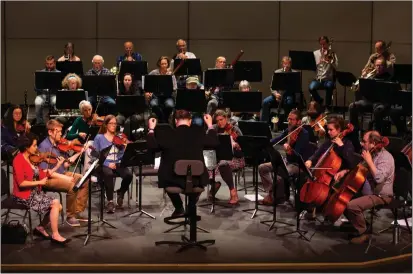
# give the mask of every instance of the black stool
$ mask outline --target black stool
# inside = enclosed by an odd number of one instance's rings
[[[180,236],[182,241],[161,241],[155,242],[156,246],[164,244],[173,245],[179,245],[182,247],[176,252],[180,252],[191,247],[198,247],[204,250],[208,249],[203,244],[215,244],[215,240],[209,240],[197,241],[197,221],[202,219],[197,214],[197,209],[196,204],[197,196],[205,190],[200,187],[194,187],[192,180],[194,176],[198,177],[204,173],[204,164],[198,160],[178,160],[175,164],[174,170],[177,175],[182,176],[186,176],[186,184],[185,189],[177,187],[167,187],[166,191],[170,193],[175,193],[179,194],[184,193],[189,200],[186,213],[182,216],[164,218],[165,222],[168,222],[173,219],[180,218],[184,218],[189,220],[190,230],[190,235],[189,239],[184,235]]]

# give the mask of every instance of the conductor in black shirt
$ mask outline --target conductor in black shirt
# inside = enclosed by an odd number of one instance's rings
[[[204,162],[203,153],[204,147],[212,148],[219,144],[216,130],[212,127],[212,119],[210,115],[204,115],[204,121],[208,128],[206,134],[202,127],[190,127],[191,123],[191,113],[185,110],[176,110],[175,117],[176,128],[174,129],[163,130],[156,126],[158,121],[154,118],[149,118],[149,131],[147,137],[147,143],[149,148],[153,149],[157,149],[161,151],[161,160],[158,172],[158,188],[175,187],[179,187],[185,190],[185,178],[181,176],[176,175],[174,171],[174,166],[177,160],[198,160]],[[183,203],[179,194],[167,193],[175,208],[172,217],[183,215],[184,211]],[[204,173],[198,178],[193,178],[193,184],[197,187],[205,187],[209,182],[207,169],[204,164]]]

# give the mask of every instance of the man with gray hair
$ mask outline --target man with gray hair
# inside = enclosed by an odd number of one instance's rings
[[[103,66],[104,65],[104,61],[103,57],[99,55],[95,55],[92,60],[92,68],[85,73],[85,75],[89,76],[112,75],[114,74],[108,69]],[[115,114],[116,110],[116,103],[114,99],[109,96],[103,96],[100,103],[107,107],[107,112],[109,112],[105,114]],[[96,96],[89,96],[88,99],[93,105],[95,108],[96,106]]]

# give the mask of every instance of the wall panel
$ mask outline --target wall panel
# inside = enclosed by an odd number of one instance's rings
[[[5,31],[5,20],[4,11],[5,3],[1,2],[1,29],[1,88],[1,101],[2,103],[6,102],[6,96],[7,92],[6,91],[5,74],[6,70],[5,61],[5,35],[4,37]]]

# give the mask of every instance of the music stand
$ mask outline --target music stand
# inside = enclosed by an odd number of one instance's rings
[[[78,183],[73,187],[73,192],[77,192],[89,178],[92,174],[95,169],[102,165],[106,158],[112,146],[110,146],[102,150],[99,155],[98,159],[95,160]],[[105,239],[111,239],[111,236],[103,236],[92,234],[91,230],[92,220],[91,213],[92,215],[92,188],[93,187],[89,186],[88,195],[88,227],[86,233],[74,235],[73,237],[81,237],[86,236],[84,243],[84,246],[86,246],[90,238],[91,237],[95,237]],[[103,218],[104,187],[101,187],[100,208],[100,215],[97,222],[103,221],[101,225],[106,224],[112,227],[112,228],[116,228],[105,220]]]
[[[211,69],[207,69],[204,73],[203,77],[204,81],[204,85],[205,89],[213,87],[218,87],[220,86],[230,88],[234,85],[234,70],[230,68],[218,69],[213,68]]]
[[[63,76],[61,72],[53,71],[36,71],[35,74],[35,84],[36,90],[42,90],[42,92],[47,91],[47,101],[49,105],[49,118],[51,114],[51,109],[50,105],[51,101],[50,96],[51,93],[55,93],[57,90],[61,88],[61,83],[63,79]]]
[[[59,90],[56,94],[56,109],[75,109],[79,108],[79,103],[83,100],[87,100],[86,92],[83,90],[75,90],[71,91],[67,90]]]
[[[191,112],[195,112],[204,113],[206,110],[207,104],[205,96],[205,92],[202,90],[196,90],[178,89],[177,92],[176,101],[176,105],[175,109],[179,109],[186,110]]]
[[[316,70],[316,63],[314,53],[310,51],[299,51],[289,50],[289,55],[292,60],[292,69],[301,70],[317,71]]]
[[[412,64],[394,64],[394,80],[402,84],[411,84],[412,82]]]
[[[139,190],[138,192],[140,196],[135,198],[139,199],[138,206],[138,210],[135,211],[123,216],[125,217],[140,213],[138,217],[144,214],[153,219],[157,219],[153,216],[142,209],[142,165],[154,165],[154,154],[147,147],[147,140],[139,140],[135,142],[128,144],[120,165],[123,167],[134,167],[139,166],[139,174],[137,182],[137,187]]]
[[[174,75],[178,76],[185,75],[201,75],[202,73],[201,64],[200,59],[196,58],[194,59],[190,58],[192,59],[174,59],[174,68],[176,68],[181,62],[185,63],[176,71]]]
[[[132,113],[138,113],[143,115],[147,107],[146,105],[146,101],[144,96],[134,95],[118,95],[116,98],[116,104],[118,112],[123,113],[131,114]],[[132,136],[132,131],[134,130],[131,126],[130,128],[130,132],[125,133],[128,136]]]
[[[239,81],[246,80],[250,82],[262,82],[262,65],[261,61],[237,61],[233,67],[234,71],[234,79],[235,81]]]
[[[82,61],[66,61],[57,62],[56,65],[56,69],[62,72],[63,76],[65,76],[70,73],[74,73],[81,77],[83,76],[83,65]]]
[[[263,121],[238,121],[238,126],[243,134],[244,135],[265,137],[269,139],[269,140],[272,139],[272,135],[267,123]]]
[[[299,237],[311,242],[311,238],[314,236],[315,232],[313,234],[310,238],[308,238],[304,235],[309,231],[303,230],[300,227],[300,216],[302,215],[302,211],[303,211],[301,207],[299,209],[299,201],[300,197],[298,189],[298,184],[296,184],[294,192],[295,194],[295,208],[297,209],[296,220],[296,226],[295,230],[283,234],[277,235],[279,236],[283,236],[291,234],[297,233],[301,236]],[[296,160],[298,164],[299,167],[298,172],[298,180],[300,180],[301,169],[302,170],[303,170],[305,174],[307,174],[309,178],[313,178],[311,171],[306,167],[303,159],[301,155],[299,154],[293,149],[292,151],[296,156]]]
[[[228,161],[232,160],[233,156],[232,146],[231,142],[230,135],[226,135],[220,134],[218,136],[219,141],[219,145],[217,147],[213,148],[204,148],[206,149],[215,150],[216,152],[216,163],[219,163],[219,161],[224,160],[228,160]],[[215,194],[213,196],[212,194],[212,199],[211,203],[207,203],[202,205],[197,206],[200,207],[205,207],[211,205],[210,213],[214,213],[215,211],[215,205],[221,206],[227,208],[232,207],[232,205],[222,204],[216,204],[215,191],[215,171],[216,167],[214,167],[212,171],[213,175],[213,182],[211,185],[211,192]]]
[[[112,98],[115,98],[116,94],[116,86],[115,75],[85,75],[83,78],[83,85],[84,89],[88,91],[90,97],[91,96],[108,96]]]
[[[222,94],[223,102],[222,106],[225,107],[230,108],[231,111],[238,112],[260,112],[262,103],[262,92],[258,92],[250,91],[252,92],[230,91],[223,91]]]
[[[143,86],[144,91],[152,92],[154,94],[159,97],[161,96],[164,97],[170,97],[172,96],[173,88],[173,84],[172,75],[145,75],[144,78],[144,88]]]
[[[149,74],[148,73],[148,68],[147,61],[122,61],[120,66],[120,70],[118,76],[119,82],[123,81],[123,77],[125,73],[130,73],[136,81],[142,80],[142,76]]]
[[[399,91],[400,83],[387,82],[383,81],[378,81],[374,79],[366,79],[360,78],[359,80],[360,88],[359,92],[363,96],[368,100],[372,102],[379,102],[390,105],[396,103],[398,98],[397,94]]]
[[[344,87],[344,105],[345,107],[347,103],[346,99],[347,87],[352,87],[353,83],[357,82],[357,78],[350,72],[336,71],[336,76],[338,83]],[[346,111],[343,112],[343,116],[345,119],[345,113]]]
[[[272,78],[271,89],[280,92],[282,97],[279,103],[279,107],[277,108],[277,112],[281,107],[283,103],[285,94],[288,92],[289,93],[293,96],[295,102],[296,95],[294,94],[299,93],[301,96],[301,88],[302,90],[301,81],[301,72],[274,72]],[[280,119],[279,123],[280,123],[284,122]],[[280,113],[276,113],[279,115]]]

